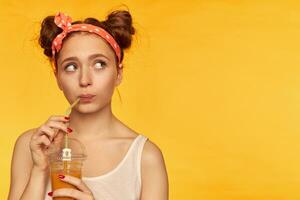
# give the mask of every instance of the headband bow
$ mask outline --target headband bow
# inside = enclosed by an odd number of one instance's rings
[[[57,26],[61,28],[65,31],[66,31],[68,27],[70,27],[72,22],[72,18],[60,12],[55,16],[55,17],[54,21]]]
[[[63,30],[61,33],[56,36],[52,43],[52,55],[54,59],[55,57],[55,53],[60,51],[59,50],[61,49],[63,40],[67,35],[69,33],[75,31],[84,31],[97,34],[98,35],[108,42],[114,51],[118,59],[119,64],[121,61],[121,51],[120,47],[115,40],[107,31],[100,27],[92,25],[93,24],[83,24],[85,23],[79,24],[73,24],[72,26],[72,18],[60,12],[58,12],[55,17],[54,19],[54,23]]]

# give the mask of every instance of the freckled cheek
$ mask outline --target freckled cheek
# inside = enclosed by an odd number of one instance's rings
[[[62,88],[65,94],[70,94],[74,93],[77,88],[76,87],[77,84],[73,81],[71,80],[63,80],[65,81],[61,82]]]
[[[114,90],[114,80],[110,78],[111,79],[99,80],[96,85],[96,90],[97,94],[103,97],[110,97],[112,94]]]

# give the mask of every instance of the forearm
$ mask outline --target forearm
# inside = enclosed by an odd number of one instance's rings
[[[45,189],[47,179],[49,175],[47,171],[38,169],[34,167],[33,167],[31,171],[31,173],[29,181],[20,199],[21,200],[43,200],[45,195],[45,193],[46,187]]]

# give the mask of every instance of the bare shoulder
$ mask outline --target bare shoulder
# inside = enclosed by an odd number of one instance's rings
[[[36,129],[37,128],[33,128],[28,130],[27,130],[18,136],[18,137],[15,143],[14,148],[14,157],[19,155],[18,152],[29,153],[30,151],[29,144],[32,136]],[[22,154],[25,156],[31,154]]]
[[[23,191],[26,185],[30,175],[30,171],[32,166],[32,161],[30,152],[29,143],[34,132],[35,132],[36,128],[34,128],[26,131],[19,135],[16,141],[14,146],[13,153],[11,161],[11,171],[10,184],[9,195],[8,199],[19,199],[19,198]]]
[[[17,139],[16,144],[22,143],[26,143],[29,142],[33,134],[36,130],[36,128],[32,128],[32,129],[27,130],[20,135],[19,135]]]
[[[163,164],[164,160],[162,151],[161,151],[160,147],[150,140],[148,139],[145,143],[142,155],[142,162],[146,164],[155,164],[152,162],[155,162],[157,164]]]
[[[145,144],[143,149],[142,156],[141,166],[142,185],[142,189],[141,200],[155,199],[160,200],[164,200],[168,199],[168,177],[165,163],[163,154],[161,149],[155,143],[148,139]]]
[[[13,152],[12,163],[12,167],[15,167],[15,164],[19,162],[19,160],[28,161],[23,164],[29,163],[27,164],[30,165],[32,160],[31,161],[31,157],[29,145],[31,138],[36,129],[37,128],[33,128],[28,130],[27,130],[20,135],[18,137],[15,143]]]

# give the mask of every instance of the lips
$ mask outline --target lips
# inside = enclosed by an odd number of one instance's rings
[[[93,97],[96,95],[88,94],[84,94],[79,96],[80,98],[80,102],[85,103],[91,102],[93,99]]]
[[[88,94],[83,94],[78,97],[83,98],[91,98],[95,96],[96,95]]]

